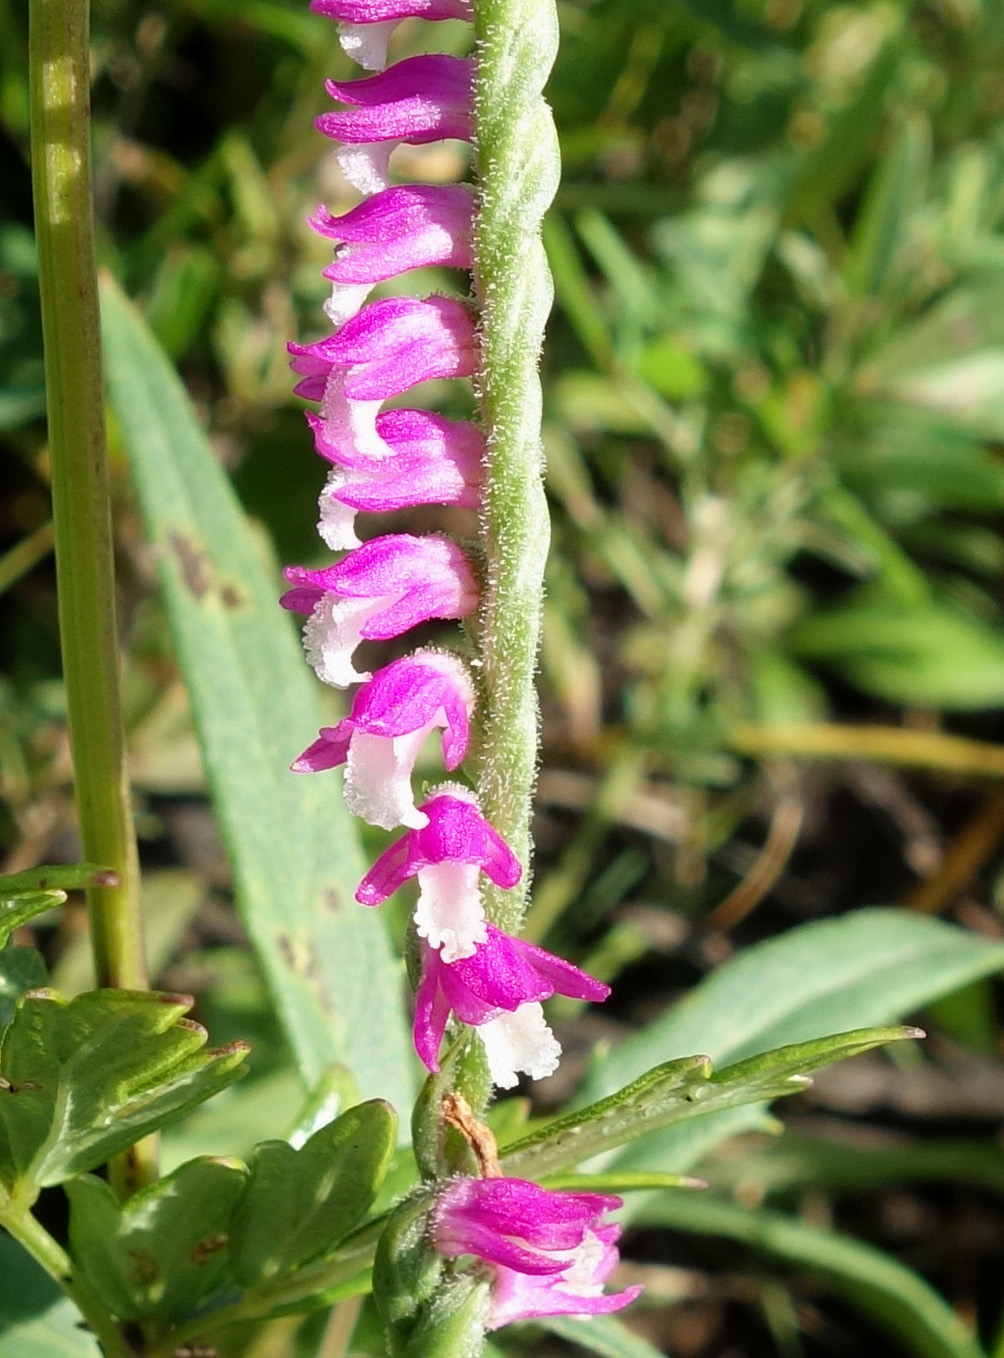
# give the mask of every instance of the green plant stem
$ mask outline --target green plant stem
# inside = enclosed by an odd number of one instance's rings
[[[553,0],[479,0],[474,8],[478,63],[475,95],[480,197],[475,230],[474,288],[481,315],[481,360],[479,394],[489,454],[483,499],[482,532],[487,572],[477,624],[482,680],[481,724],[478,759],[478,790],[484,814],[510,845],[524,867],[522,891],[486,891],[487,915],[501,928],[515,932],[523,916],[530,869],[529,807],[537,766],[538,713],[534,682],[538,654],[549,523],[542,481],[541,396],[538,369],[541,340],[552,297],[552,284],[541,239],[541,218],[558,185],[559,157],[553,120],[541,93],[557,48],[557,19]]]
[[[73,1302],[98,1339],[106,1358],[130,1358],[131,1351],[117,1326],[83,1279],[76,1274],[69,1258],[58,1243],[29,1212],[23,1211],[0,1212],[0,1223],[53,1279]]]
[[[114,870],[119,884],[93,886],[87,893],[98,985],[143,990],[148,983],[141,927],[138,858],[126,770],[120,693],[113,551],[100,352],[100,334],[91,197],[88,17],[88,0],[32,0],[30,7],[30,79],[33,180],[44,345],[60,629],[76,796],[84,856]],[[112,1174],[123,1193],[154,1175],[150,1145],[119,1158]]]

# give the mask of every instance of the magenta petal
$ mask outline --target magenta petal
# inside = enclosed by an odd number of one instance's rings
[[[587,1316],[610,1313],[623,1309],[641,1295],[643,1288],[639,1285],[632,1286],[619,1293],[590,1295],[564,1288],[562,1277],[532,1278],[515,1270],[500,1267],[496,1269],[488,1322],[488,1329],[493,1330],[515,1322],[555,1315]]]
[[[322,114],[315,123],[323,134],[345,143],[368,143],[397,140],[419,145],[444,138],[472,139],[473,60],[436,54],[410,57],[375,75],[351,82],[327,82],[327,89],[334,99],[353,106],[349,112]]]
[[[422,950],[429,962],[423,968],[423,976],[416,994],[413,1030],[413,1042],[418,1055],[430,1073],[437,1073],[439,1069],[438,1054],[444,1035],[450,1012],[450,1007],[438,984],[437,977],[438,954],[426,947]]]
[[[322,596],[323,590],[308,582],[285,592],[280,598],[279,602],[282,607],[290,611],[305,615],[310,615]],[[287,578],[293,578],[286,570]]]
[[[418,832],[410,830],[396,841],[379,857],[360,883],[355,894],[355,899],[361,904],[369,906],[379,905],[398,889],[417,872],[418,864],[416,860],[416,840]]]
[[[310,9],[339,22],[356,23],[370,23],[391,21],[409,17],[420,17],[427,20],[470,19],[472,14],[470,0],[311,0]]]
[[[610,996],[610,987],[592,977],[566,961],[538,947],[515,937],[512,943],[524,962],[532,966],[552,987],[552,993],[594,1002],[601,1002]]]
[[[471,268],[474,200],[471,190],[462,185],[434,186],[391,187],[369,198],[341,217],[334,217],[321,206],[309,223],[318,233],[343,244],[331,266],[324,270],[324,276],[336,283],[374,283],[413,268],[438,265],[464,269]]]
[[[350,716],[352,725],[371,734],[391,738],[412,733],[432,722],[442,708],[448,720],[461,718],[465,734],[468,712],[473,708],[474,694],[465,667],[454,657],[444,653],[420,651],[394,662],[375,673],[369,683],[357,692]]]
[[[384,400],[426,380],[471,376],[477,365],[477,338],[472,315],[465,304],[452,298],[432,297],[426,299],[390,298],[370,304],[345,323],[327,344],[332,363],[348,368],[344,385],[345,396],[357,400]]]
[[[347,757],[352,728],[348,722],[343,720],[337,727],[322,728],[317,739],[290,765],[293,772],[312,772],[323,771],[343,764]]]

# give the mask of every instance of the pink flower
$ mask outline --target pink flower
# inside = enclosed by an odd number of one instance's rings
[[[305,399],[321,401],[321,417],[327,446],[341,450],[343,466],[346,458],[375,458],[391,456],[392,450],[377,433],[376,422],[383,401],[429,379],[470,377],[477,366],[477,338],[471,313],[464,304],[452,298],[432,297],[424,300],[402,297],[377,301],[349,319],[334,335],[308,345],[288,344],[292,369],[304,378],[294,390]]]
[[[333,551],[358,546],[353,525],[356,511],[385,512],[423,504],[439,504],[477,508],[483,476],[484,439],[477,427],[467,422],[455,422],[429,412],[402,409],[385,412],[375,418],[375,433],[392,454],[386,457],[360,456],[331,446],[323,419],[307,415],[315,433],[315,446],[319,454],[334,464],[320,498],[319,535]]]
[[[315,231],[341,244],[334,261],[323,273],[333,284],[332,300],[324,308],[334,324],[339,325],[359,308],[373,284],[414,268],[437,265],[465,269],[471,268],[474,201],[472,190],[463,185],[415,185],[386,189],[337,218],[320,206],[309,223]]]
[[[449,961],[469,956],[488,937],[478,882],[479,871],[483,871],[496,885],[509,889],[518,883],[523,869],[508,846],[481,814],[474,794],[458,784],[446,784],[436,790],[420,809],[429,822],[422,828],[410,830],[382,854],[358,886],[356,898],[362,905],[377,906],[413,876],[418,876],[420,892],[414,917],[417,933]]]
[[[430,619],[458,619],[472,613],[478,604],[479,585],[464,549],[447,537],[433,533],[419,537],[401,534],[371,539],[332,567],[315,570],[290,566],[284,573],[293,586],[279,601],[289,610],[310,615],[303,631],[307,657],[322,680],[338,688],[372,677],[367,673],[357,673],[352,664],[353,651],[362,639],[388,640]]]
[[[335,368],[347,369],[341,391],[350,400],[381,401],[400,394],[419,383],[436,378],[471,377],[477,366],[477,340],[473,318],[467,306],[457,299],[437,296],[428,298],[394,297],[372,303],[345,323],[335,334],[309,345],[288,344],[292,370],[306,378],[295,389],[296,394],[313,401],[325,398],[328,379]]]
[[[437,1072],[439,1050],[451,1012],[462,1022],[476,1027],[484,1045],[494,1083],[504,1089],[515,1086],[519,1071],[540,1079],[557,1069],[560,1048],[544,1019],[541,1002],[556,993],[593,1002],[603,1001],[610,993],[609,987],[547,951],[504,933],[488,923],[485,937],[472,954],[453,960],[429,948],[423,949],[422,977],[416,999],[414,1031],[416,1050],[429,1071]]]
[[[391,33],[402,18],[414,16],[428,20],[457,19],[471,19],[470,0],[312,0],[311,8],[339,22],[341,43],[346,52],[361,65],[373,70],[380,70],[386,63],[387,42]]]
[[[414,764],[422,744],[433,729],[442,728],[442,748],[445,767],[452,772],[465,757],[469,736],[469,721],[474,705],[474,692],[468,672],[458,658],[446,652],[420,650],[381,669],[354,696],[350,714],[335,727],[322,728],[318,739],[291,765],[295,772],[314,772],[346,763],[345,798],[350,811],[387,830],[401,824],[415,828],[427,826],[428,816],[415,808],[411,782]]]
[[[456,1179],[441,1194],[433,1213],[432,1238],[436,1250],[452,1259],[468,1253],[479,1258],[493,1280],[487,1326],[491,1330],[516,1321],[557,1314],[594,1315],[623,1309],[641,1293],[639,1285],[606,1296],[601,1289],[620,1260],[616,1245],[621,1229],[601,1221],[606,1212],[622,1207],[622,1199],[608,1195],[551,1191],[524,1180],[511,1178]]]
[[[334,99],[352,106],[348,111],[322,114],[315,123],[322,133],[344,144],[336,152],[344,176],[360,191],[369,195],[387,187],[390,155],[398,144],[422,145],[445,137],[471,141],[473,129],[473,59],[434,54],[410,57],[373,76],[350,82],[327,82],[327,90]]]

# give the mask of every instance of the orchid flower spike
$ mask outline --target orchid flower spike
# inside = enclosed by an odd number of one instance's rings
[[[390,153],[398,144],[420,145],[446,138],[471,141],[473,133],[473,59],[436,54],[410,57],[377,74],[353,82],[326,82],[326,87],[332,98],[351,106],[348,111],[323,114],[315,121],[319,131],[341,143],[335,153],[345,178],[365,195],[388,187]]]
[[[455,770],[466,754],[475,695],[468,671],[461,661],[451,653],[422,649],[381,669],[355,693],[350,714],[335,727],[322,728],[318,739],[291,765],[295,772],[314,772],[346,763],[345,798],[349,811],[386,830],[402,825],[418,829],[428,825],[428,815],[415,807],[411,779],[417,754],[430,731],[441,727],[443,757],[447,770]]]
[[[420,891],[414,917],[417,933],[448,962],[471,956],[488,936],[478,879],[480,870],[501,888],[513,888],[522,876],[521,865],[504,841],[481,814],[474,794],[458,784],[445,784],[435,790],[419,810],[428,818],[424,828],[410,830],[382,854],[358,886],[356,898],[362,905],[377,906],[412,877],[417,875]]]
[[[616,1245],[621,1229],[602,1220],[606,1213],[622,1206],[622,1199],[611,1195],[550,1191],[523,1179],[505,1178],[458,1178],[448,1185],[438,1200],[432,1217],[432,1239],[435,1249],[448,1258],[473,1254],[490,1275],[492,1285],[487,1328],[494,1329],[521,1320],[560,1314],[591,1315],[608,1313],[624,1308],[642,1292],[640,1285],[604,1296],[602,1288],[620,1259]]]
[[[419,537],[402,534],[371,539],[332,567],[314,570],[298,567],[287,568],[284,575],[295,586],[279,600],[286,609],[309,615],[304,628],[304,644],[309,661],[321,679],[337,688],[372,677],[356,671],[351,660],[361,639],[388,640],[423,622],[434,619],[460,619],[476,609],[480,587],[464,549],[447,537],[435,533]]]
[[[407,17],[419,17],[427,20],[470,19],[472,15],[470,0],[312,0],[311,9],[339,22],[340,43],[349,56],[368,70],[381,70],[386,63],[388,39],[400,20]]]
[[[416,999],[414,1034],[416,1051],[430,1072],[439,1071],[438,1054],[451,1013],[464,1023],[476,1027],[484,1045],[493,1082],[501,1088],[513,1088],[521,1071],[536,1079],[552,1074],[557,1068],[561,1049],[544,1019],[541,1002],[557,993],[595,1003],[608,998],[610,988],[564,960],[488,924],[485,937],[472,954],[454,961],[428,947],[423,949],[422,977]]]
[[[479,504],[483,477],[484,439],[478,428],[470,422],[455,422],[430,412],[401,409],[382,413],[376,418],[375,432],[393,454],[385,458],[360,457],[331,446],[323,419],[307,414],[315,432],[315,446],[319,454],[334,464],[319,500],[319,535],[333,551],[358,546],[354,525],[356,511],[385,512],[426,504],[443,504],[475,509]]]
[[[470,270],[472,263],[474,195],[466,185],[409,185],[386,189],[337,218],[320,205],[309,224],[319,234],[338,242],[341,247],[323,275],[333,283],[332,297],[324,308],[334,325],[340,325],[359,309],[374,284],[411,269],[436,265]]]

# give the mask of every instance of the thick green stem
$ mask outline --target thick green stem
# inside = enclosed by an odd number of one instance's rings
[[[118,1328],[86,1283],[74,1271],[70,1260],[63,1249],[29,1212],[0,1213],[0,1223],[54,1280],[76,1305],[86,1322],[94,1332],[107,1358],[130,1358],[131,1351]]]
[[[553,0],[477,0],[474,11],[477,46],[476,115],[480,200],[476,224],[475,291],[481,311],[481,363],[479,393],[489,452],[482,521],[487,574],[478,624],[483,696],[477,783],[483,811],[525,865],[521,892],[489,888],[486,904],[490,919],[504,930],[516,931],[523,915],[530,870],[530,803],[537,767],[538,715],[535,684],[549,525],[542,480],[541,397],[538,368],[543,330],[552,300],[552,285],[541,240],[541,220],[558,184],[559,156],[553,119],[541,93],[557,49],[557,19]]]
[[[147,977],[141,929],[138,858],[126,772],[120,693],[113,553],[100,355],[100,340],[91,195],[88,30],[88,0],[30,0],[31,135],[39,278],[44,342],[60,628],[76,795],[84,856],[118,874],[118,886],[96,886],[87,892],[98,984],[129,989],[146,989]],[[125,1189],[150,1174],[135,1155],[119,1164],[116,1175]]]

